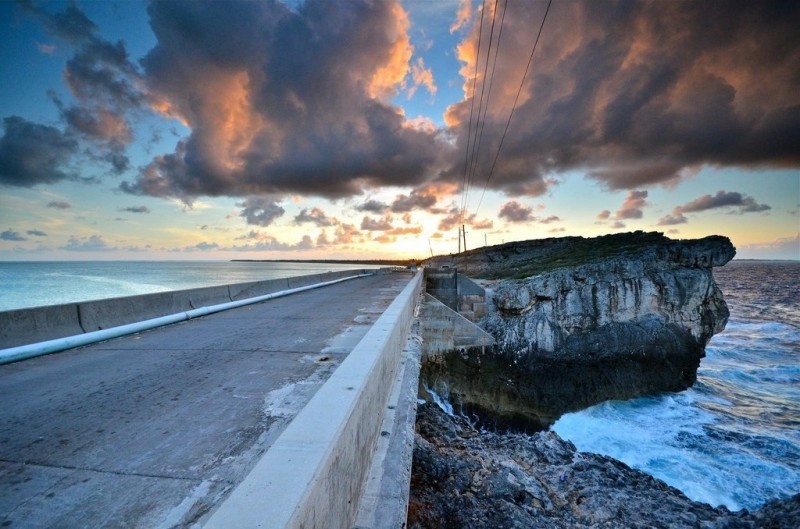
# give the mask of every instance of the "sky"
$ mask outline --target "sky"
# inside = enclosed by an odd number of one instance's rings
[[[739,258],[800,259],[800,3],[793,1],[600,1],[480,0],[132,1],[28,2],[0,1],[0,260],[279,259],[361,259],[422,258],[459,251],[458,226],[464,226],[467,249],[519,240],[566,236],[592,236],[638,230],[659,231],[679,239],[721,234],[731,238]]]

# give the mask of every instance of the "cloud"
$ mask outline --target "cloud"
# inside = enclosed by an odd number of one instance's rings
[[[580,171],[609,189],[635,189],[655,184],[672,185],[704,165],[725,167],[800,168],[800,91],[796,90],[800,55],[792,52],[800,19],[800,4],[781,2],[698,2],[679,0],[667,2],[579,2],[553,3],[488,187],[513,196],[536,196],[547,192],[553,182],[547,176],[571,170]],[[475,174],[488,175],[516,95],[536,33],[544,15],[545,4],[509,3],[493,83]],[[451,126],[458,154],[440,178],[455,182],[463,178],[464,153],[476,118],[470,125],[471,91],[479,29],[476,22],[457,49],[467,98],[449,107],[444,120]],[[485,59],[480,57],[478,67],[478,99]],[[489,32],[483,30],[481,50],[487,49]]]
[[[769,241],[759,242],[741,245],[737,245],[737,257],[744,259],[756,259],[760,258],[796,260],[800,260],[800,232],[792,236],[779,238]]]
[[[624,229],[626,226],[623,222],[619,221],[615,221],[609,226],[613,229]]]
[[[772,209],[769,205],[757,203],[754,198],[742,194],[738,192],[728,192],[720,189],[714,196],[707,194],[702,196],[688,203],[677,208],[681,213],[698,212],[716,208],[735,207],[739,208],[739,213],[756,212],[766,211]]]
[[[14,241],[19,242],[29,240],[19,233],[10,229],[7,230],[0,233],[0,240],[9,241]]]
[[[48,33],[54,37],[62,40],[74,48],[74,52],[67,62],[64,71],[64,79],[76,101],[73,105],[64,104],[54,92],[48,92],[67,126],[67,132],[88,140],[92,157],[110,163],[113,172],[119,174],[128,169],[130,164],[123,148],[133,140],[132,128],[128,120],[129,112],[141,110],[147,102],[146,85],[137,66],[130,61],[125,45],[122,41],[112,43],[99,36],[96,25],[74,4],[67,5],[63,12],[51,13],[28,2],[22,5],[41,22]]]
[[[373,231],[382,231],[389,230],[393,228],[392,223],[393,219],[389,214],[379,219],[371,218],[373,217],[366,216],[362,219],[361,228],[362,230]]]
[[[338,245],[343,244],[350,244],[359,242],[363,242],[363,237],[359,230],[354,225],[343,223],[336,227],[334,237],[332,244]]]
[[[506,202],[501,208],[498,214],[498,218],[503,218],[512,223],[519,223],[526,222],[532,219],[532,209],[531,207],[512,200],[513,201]]]
[[[23,8],[40,19],[48,33],[69,43],[74,44],[90,39],[96,29],[96,25],[74,4],[68,4],[63,12],[52,14],[39,7],[30,0],[19,2]]]
[[[432,211],[437,202],[443,197],[450,196],[457,192],[457,186],[449,183],[440,182],[438,183],[427,183],[412,190],[408,195],[404,194],[397,195],[390,207],[392,212],[397,213],[404,213],[419,209],[424,210]]]
[[[688,218],[683,214],[687,213],[695,213],[713,209],[726,208],[731,208],[731,211],[740,214],[769,211],[772,208],[766,204],[759,204],[754,198],[738,192],[729,192],[724,190],[720,190],[714,195],[707,194],[702,196],[683,205],[675,207],[671,215],[667,215],[661,218],[657,224],[662,226],[682,224],[688,222]]]
[[[320,208],[315,207],[310,210],[304,208],[299,214],[295,216],[294,221],[296,224],[311,223],[320,227],[324,227],[336,225],[339,221],[335,218],[327,216]]]
[[[334,3],[310,0],[294,11],[280,2],[169,2],[148,4],[151,26],[158,42],[142,61],[151,105],[162,113],[179,119],[192,131],[173,152],[153,159],[134,180],[121,184],[122,191],[188,199],[205,196],[293,193],[338,198],[360,194],[368,187],[416,185],[436,176],[450,147],[433,132],[406,126],[402,110],[389,102],[409,74],[412,49],[408,35],[409,19],[399,2],[391,0],[376,2],[361,0]]]
[[[434,80],[432,70],[425,67],[423,58],[419,57],[411,66],[411,71],[410,73],[412,82],[410,87],[407,90],[407,98],[410,99],[414,96],[417,90],[420,86],[424,86],[432,97],[437,93],[437,87]]]
[[[624,219],[641,219],[643,216],[642,208],[649,204],[645,201],[649,193],[645,190],[631,190],[628,194],[619,210],[615,213],[615,218],[619,220]]]
[[[236,204],[239,207],[243,208],[240,213],[240,217],[246,219],[247,224],[267,227],[278,218],[282,216],[285,212],[284,208],[268,197],[247,197],[244,201]]]
[[[103,252],[116,250],[116,247],[109,246],[100,235],[93,235],[89,237],[81,237],[71,236],[65,246],[59,248],[69,251],[82,252]]]
[[[297,243],[291,244],[281,242],[269,235],[261,235],[258,242],[247,245],[234,246],[224,249],[235,251],[299,251],[308,250],[314,248],[314,243],[308,235],[303,236],[301,240]]]
[[[384,212],[389,206],[382,202],[374,199],[370,199],[355,207],[356,211],[376,213],[379,214]]]
[[[120,211],[142,214],[146,213],[150,213],[151,210],[146,206],[133,206],[129,207],[121,208]]]
[[[48,208],[56,209],[60,209],[62,210],[71,208],[71,206],[68,202],[64,201],[51,201],[45,206]]]
[[[46,237],[47,235],[48,234],[40,230],[28,230],[26,233],[31,236],[40,237]]]
[[[610,210],[602,210],[596,217],[600,220],[605,220],[609,219],[611,214]]]
[[[657,225],[662,226],[666,226],[682,224],[687,223],[688,219],[684,216],[683,216],[681,212],[678,212],[672,215],[666,215],[662,217],[658,221]]]
[[[422,233],[422,227],[405,227],[395,228],[382,232],[377,236],[372,239],[375,242],[382,244],[388,244],[396,242],[399,236],[408,235],[418,235]]]
[[[450,33],[454,33],[467,26],[472,16],[472,0],[460,0],[455,19],[450,28]]]
[[[185,247],[184,250],[189,252],[194,251],[209,251],[219,249],[219,244],[215,242],[208,243],[210,242],[203,241],[194,245]]]
[[[493,222],[489,219],[477,219],[477,212],[463,217],[459,208],[453,207],[445,217],[441,219],[437,229],[441,231],[450,231],[462,225],[468,225],[475,229],[491,229],[493,226]]]
[[[0,140],[0,184],[19,187],[33,187],[40,184],[50,184],[76,177],[66,168],[78,149],[78,143],[69,135],[54,127],[36,124],[17,116],[10,116],[3,119],[4,133]]]

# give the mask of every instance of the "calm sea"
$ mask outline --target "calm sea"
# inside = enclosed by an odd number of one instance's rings
[[[698,381],[691,389],[677,394],[665,394],[625,401],[610,401],[563,417],[552,427],[559,435],[572,441],[579,450],[608,455],[646,472],[681,490],[692,499],[737,510],[743,508],[754,509],[770,499],[789,496],[800,492],[800,263],[734,261],[723,267],[714,269],[714,274],[732,313],[726,330],[710,341],[698,372]]]
[[[352,269],[376,268],[368,265],[313,263],[256,262],[136,261],[94,261],[90,262],[71,261],[67,262],[0,262],[0,310],[49,305],[114,297],[278,278]]]

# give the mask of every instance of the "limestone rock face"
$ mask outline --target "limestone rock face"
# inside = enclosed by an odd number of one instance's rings
[[[500,426],[528,421],[544,428],[562,414],[609,399],[624,399],[661,391],[679,391],[692,385],[707,342],[725,327],[730,312],[714,280],[711,267],[725,265],[736,253],[728,238],[716,236],[686,241],[672,240],[657,233],[631,233],[587,239],[573,237],[521,243],[472,252],[458,265],[460,270],[475,268],[481,276],[495,279],[487,286],[487,316],[478,322],[497,342],[493,351],[459,351],[446,356],[443,365],[423,366],[423,376],[430,387],[446,387],[452,402],[471,412],[500,416]]]
[[[702,349],[711,337],[724,329],[729,313],[722,294],[715,284],[710,267],[679,263],[712,262],[708,255],[682,253],[675,260],[620,257],[572,268],[556,270],[524,279],[504,281],[491,290],[490,312],[483,324],[495,337],[503,351],[518,356],[532,354],[554,358],[579,358],[589,355],[599,358],[658,350],[673,350],[687,341]],[[717,257],[716,262],[723,264],[728,261]],[[670,330],[666,337],[663,330]]]

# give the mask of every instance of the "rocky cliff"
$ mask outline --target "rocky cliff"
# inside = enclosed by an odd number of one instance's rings
[[[728,316],[728,308],[713,278],[712,267],[725,265],[736,253],[728,238],[715,236],[697,240],[672,240],[659,233],[638,232],[587,239],[577,237],[520,242],[474,251],[448,263],[471,276],[487,278],[487,315],[479,324],[497,340],[494,351],[458,351],[447,355],[443,364],[424,366],[423,379],[449,393],[451,400],[468,412],[477,411],[504,425],[526,424],[531,428],[546,426],[563,413],[613,398],[622,399],[659,391],[684,389],[692,384],[709,338],[724,329]]]
[[[418,409],[408,524],[411,529],[453,527],[477,529],[506,527],[519,529],[588,528],[702,528],[751,529],[760,528],[793,529],[800,527],[800,494],[786,499],[772,501],[752,513],[745,510],[735,512],[691,500],[678,490],[648,475],[611,458],[577,451],[573,445],[552,432],[501,435],[476,429],[461,417],[450,417],[431,404],[425,404]]]

